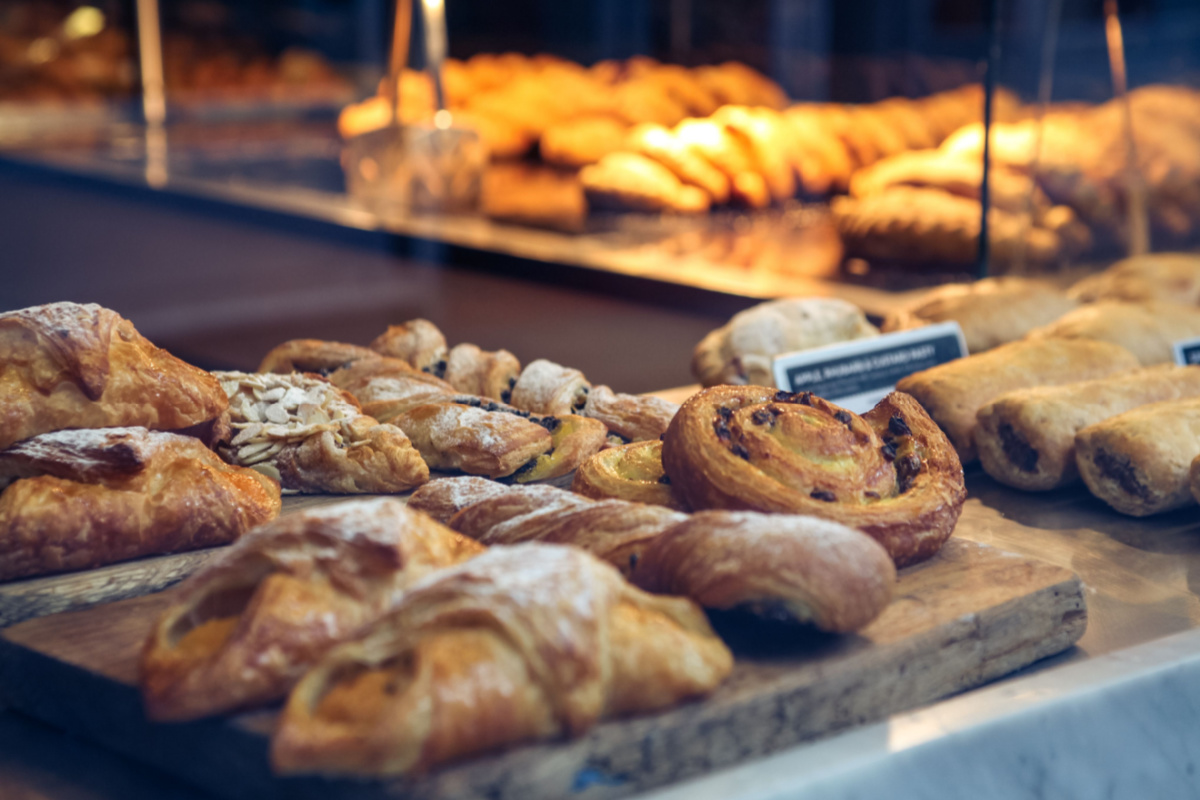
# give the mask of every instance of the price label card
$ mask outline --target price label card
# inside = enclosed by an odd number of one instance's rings
[[[965,340],[957,322],[949,322],[777,356],[772,363],[776,386],[789,391],[808,391],[857,413],[864,413],[895,388],[896,382],[908,375],[967,355]]]
[[[1176,364],[1183,365],[1191,365],[1200,364],[1200,337],[1175,342],[1173,346]]]

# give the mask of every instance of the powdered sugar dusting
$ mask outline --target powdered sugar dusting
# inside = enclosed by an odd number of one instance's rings
[[[512,392],[511,403],[519,408],[541,414],[565,413],[570,411],[577,391],[591,386],[581,371],[563,366],[545,359],[539,359],[527,365],[520,375]]]

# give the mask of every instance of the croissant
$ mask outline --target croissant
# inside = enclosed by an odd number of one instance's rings
[[[227,400],[215,378],[158,348],[141,336],[130,322],[113,311],[99,306],[63,302],[0,313],[0,444],[0,449],[38,434],[66,428],[140,426],[161,431],[188,428],[216,418],[227,407]]]
[[[34,436],[0,452],[0,486],[16,478],[0,495],[0,581],[62,571],[86,569],[133,558],[227,544],[253,526],[274,518],[280,511],[280,490],[274,481],[251,470],[225,464],[196,438],[135,428],[110,428],[61,431]]]
[[[407,588],[427,574],[470,558],[484,548],[390,498],[351,501],[293,513],[256,529],[182,585],[172,603],[156,621],[141,656],[141,684],[148,715],[155,720],[187,720],[267,703],[281,698],[320,656],[392,607]]]
[[[899,567],[918,562],[934,555],[954,530],[966,495],[961,464],[950,442],[913,398],[895,391],[861,417],[806,392],[793,394],[764,387],[719,386],[702,391],[684,403],[664,437],[662,461],[673,488],[692,509],[756,510],[810,515],[836,521],[870,534],[885,547]]]
[[[282,343],[268,352],[256,371],[262,373],[312,372],[325,376],[334,371],[363,359],[376,359],[380,357],[375,351],[365,347],[337,342],[313,339],[296,339]]]
[[[595,499],[618,499],[663,506],[684,511],[684,502],[671,490],[670,481],[663,468],[661,456],[662,442],[656,439],[603,449],[582,463],[576,471],[571,488],[573,492]]]
[[[316,772],[327,774],[388,775],[419,773],[446,762],[528,740],[580,735],[603,717],[658,710],[712,692],[732,670],[732,656],[691,601],[650,595],[626,584],[611,567],[574,548],[532,544],[499,548],[431,577],[407,593],[395,610],[370,627],[361,639],[335,648],[293,689],[271,743],[271,764],[280,773]]]

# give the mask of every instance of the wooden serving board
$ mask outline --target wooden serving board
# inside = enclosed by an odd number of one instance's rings
[[[831,636],[794,628],[755,628],[744,618],[729,617],[715,621],[738,656],[733,676],[710,698],[657,715],[605,722],[578,740],[532,745],[451,766],[421,778],[374,781],[273,778],[267,765],[268,738],[276,713],[272,710],[189,724],[156,724],[145,721],[135,683],[137,655],[153,619],[171,599],[171,590],[85,610],[29,620],[0,632],[0,689],[9,705],[77,735],[87,737],[229,798],[383,798],[537,800],[567,796],[589,799],[618,797],[706,772],[924,704],[999,677],[1069,647],[1085,632],[1086,612],[1082,582],[1071,570],[961,539],[952,539],[935,559],[902,571],[893,604],[859,636]]]

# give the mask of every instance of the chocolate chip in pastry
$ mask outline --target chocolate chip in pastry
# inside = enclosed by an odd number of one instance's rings
[[[1044,491],[1071,483],[1078,479],[1075,454],[1075,437],[1081,429],[1145,404],[1200,396],[1200,366],[1159,365],[1095,380],[1057,386],[1029,388],[1001,395],[980,409],[974,439],[983,468],[1000,483],[1031,491]]]
[[[142,652],[140,680],[148,716],[156,720],[187,720],[278,701],[320,656],[390,609],[406,589],[426,575],[481,553],[485,548],[389,498],[350,501],[292,513],[255,530],[180,586],[170,606],[157,619]]]
[[[829,633],[860,630],[877,617],[890,602],[897,572],[887,551],[871,537],[837,522],[805,516],[719,511],[698,512],[648,543],[639,556],[630,580],[649,591],[686,596],[708,609],[743,610],[765,619],[810,624]]]
[[[449,351],[443,378],[459,392],[487,397],[507,403],[511,401],[511,392],[521,371],[520,361],[511,353],[503,349],[492,352],[484,351],[475,345],[465,343],[457,345]]]
[[[663,469],[661,457],[662,444],[661,440],[648,440],[604,449],[587,460],[577,469],[571,488],[573,492],[595,499],[616,499],[662,506],[678,510],[686,510],[684,503],[671,489],[670,480]]]
[[[218,382],[206,372],[181,361],[143,338],[130,321],[99,305],[63,302],[0,313],[0,433],[0,449],[38,434],[68,428],[140,426],[156,430],[186,429],[218,417],[228,404]]]
[[[961,465],[949,441],[913,398],[895,391],[861,417],[807,393],[789,393],[763,387],[718,386],[702,391],[684,403],[664,438],[662,459],[673,488],[692,509],[752,510],[809,515],[829,519],[865,531],[881,543],[899,567],[932,557],[952,533],[966,496]]]
[[[512,390],[511,403],[518,408],[537,414],[560,414],[577,413],[584,408],[591,385],[579,370],[566,367],[544,359],[538,359],[527,365],[522,372]]]
[[[1039,386],[1055,386],[1104,377],[1136,368],[1139,364],[1137,358],[1127,350],[1114,344],[1083,339],[1040,339],[1018,341],[915,373],[898,381],[897,390],[914,396],[946,433],[964,464],[974,461],[977,455],[973,439],[977,424],[977,411],[989,402],[1007,392]]]
[[[430,468],[441,470],[459,470],[469,474],[495,478],[511,475],[532,460],[553,449],[553,436],[546,428],[520,415],[458,403],[442,403],[418,406],[394,418],[393,422],[407,434]]]
[[[225,464],[196,438],[135,428],[106,428],[59,431],[31,437],[0,452],[0,486],[15,479],[0,495],[0,581],[43,574],[92,568],[137,557],[229,544],[253,526],[274,518],[280,511],[279,484],[254,471]]]
[[[512,478],[519,483],[526,483],[557,478],[571,473],[605,446],[609,432],[603,421],[570,414],[554,416],[531,416],[530,419],[551,432],[551,449],[537,456],[513,473]]]
[[[498,548],[432,577],[407,592],[396,609],[367,629],[361,639],[334,649],[295,687],[272,738],[271,761],[276,772],[370,775],[414,774],[453,760],[524,741],[581,735],[601,718],[662,709],[713,691],[732,670],[732,655],[710,628],[702,612],[688,600],[649,595],[625,583],[613,568],[575,548],[532,544]]]
[[[423,319],[414,319],[399,325],[389,326],[385,332],[371,342],[370,349],[386,356],[400,359],[407,362],[416,369],[430,372],[440,378],[444,370],[447,347],[444,335],[433,323]]]
[[[272,349],[264,358],[256,371],[262,373],[274,373],[309,372],[327,376],[332,372],[363,359],[378,359],[380,355],[369,348],[338,342],[313,339],[297,339],[285,342]]]
[[[611,431],[621,436],[623,440],[634,442],[658,439],[665,431],[678,410],[679,405],[652,396],[615,393],[606,385],[596,385],[589,390],[586,403],[581,412],[584,416],[599,420]]]
[[[1174,362],[1173,344],[1177,341],[1200,336],[1200,308],[1171,302],[1154,302],[1132,303],[1116,301],[1099,301],[1075,309],[1056,321],[1030,332],[1028,338],[1032,340],[1049,338],[1064,339],[1080,339],[1110,342],[1121,346],[1135,355],[1143,366]]]
[[[1117,300],[1133,302],[1158,301],[1185,303],[1193,305],[1200,305],[1200,255],[1188,253],[1154,253],[1121,260],[1104,271],[1081,280],[1071,288],[1070,295],[1083,302],[1093,302],[1101,300]]]
[[[215,372],[230,400],[231,423],[237,434],[217,450],[230,463],[251,467],[278,480],[284,489],[305,492],[355,493],[398,492],[413,488],[429,479],[428,467],[403,431],[364,414],[352,396],[318,376],[293,373],[288,375]]]

